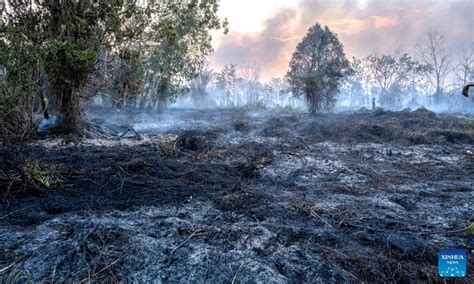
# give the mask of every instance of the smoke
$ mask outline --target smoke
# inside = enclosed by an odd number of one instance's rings
[[[242,63],[249,62],[262,68],[266,74],[278,74],[281,69],[280,63],[287,64],[292,51],[288,47],[293,45],[293,42],[299,38],[292,33],[294,21],[297,17],[297,11],[290,9],[281,9],[274,15],[265,21],[263,30],[258,33],[242,33],[232,32],[224,38],[222,42],[213,55],[211,61],[220,68],[226,63]]]
[[[449,51],[454,53],[461,45],[472,41],[472,14],[474,10],[474,2],[469,0],[441,1],[373,1],[365,0],[353,1],[349,0],[335,1],[313,0],[301,0],[295,6],[278,9],[272,16],[264,21],[264,27],[260,32],[250,33],[238,31],[239,22],[231,23],[238,28],[225,36],[220,37],[211,61],[214,67],[219,68],[227,62],[252,62],[261,66],[263,78],[279,77],[285,74],[291,54],[310,26],[317,22],[327,25],[339,35],[348,56],[364,57],[374,50],[386,52],[398,49],[410,50],[418,38],[423,35],[431,28],[441,31],[447,35]],[[241,15],[241,21],[245,21],[245,15]]]
[[[226,63],[236,63],[241,67],[248,63],[262,70],[260,80],[262,84],[271,78],[284,76],[288,68],[288,63],[297,44],[304,36],[309,28],[317,22],[327,26],[338,34],[344,46],[347,57],[355,56],[361,58],[376,50],[382,53],[400,50],[413,54],[413,44],[431,28],[445,34],[448,51],[454,56],[461,46],[472,43],[472,14],[474,10],[474,2],[470,0],[436,1],[421,0],[417,1],[402,0],[394,1],[359,0],[301,0],[285,6],[275,4],[284,1],[262,0],[257,4],[250,6],[249,1],[243,1],[241,5],[249,5],[246,9],[260,15],[260,9],[267,9],[264,14],[269,16],[261,21],[261,25],[256,32],[249,32],[247,15],[240,8],[238,17],[232,17],[230,22],[231,32],[225,36],[219,36],[215,43],[215,52],[210,59],[213,68],[218,72]],[[341,93],[335,110],[354,110],[363,107],[372,109],[372,99],[376,97],[376,105],[389,109],[396,110],[411,108],[425,107],[435,111],[456,111],[467,112],[473,109],[471,100],[463,97],[456,90],[446,95],[450,100],[434,104],[432,98],[427,95],[428,91],[414,100],[410,94],[404,94],[395,104],[383,104],[376,95],[370,93],[370,87],[365,86],[364,95],[354,99],[351,94]],[[215,86],[209,88],[207,96],[197,100],[189,96],[180,96],[171,107],[207,109],[244,106],[247,95],[237,90],[232,90],[231,104],[225,103],[225,92],[215,90]],[[260,99],[261,104],[268,108],[292,106],[304,108],[304,100],[292,100],[288,97],[284,99]],[[236,5],[234,0],[222,0],[222,5]],[[452,105],[460,107],[453,110]],[[224,11],[232,12],[229,8]],[[240,29],[239,25],[246,26]]]

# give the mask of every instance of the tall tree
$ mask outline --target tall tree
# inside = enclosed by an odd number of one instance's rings
[[[224,103],[223,101],[224,106],[229,107],[231,104],[232,100],[231,100],[234,95],[236,82],[237,78],[236,77],[237,66],[234,64],[226,64],[220,73],[217,74],[217,88],[223,93],[224,97]]]
[[[415,49],[421,62],[432,67],[431,76],[428,77],[431,84],[435,89],[435,102],[439,102],[442,94],[446,78],[450,71],[451,59],[445,47],[445,36],[437,31],[430,29],[425,37],[419,39],[415,45]]]
[[[68,133],[75,129],[80,119],[79,103],[83,87],[94,73],[99,61],[99,51],[105,48],[133,65],[139,65],[137,59],[148,59],[146,75],[154,95],[148,98],[156,101],[165,102],[176,90],[184,80],[197,76],[206,55],[212,50],[209,30],[227,26],[225,20],[221,21],[216,15],[218,7],[218,0],[191,0],[187,1],[169,0],[150,0],[144,1],[126,0],[6,0],[6,5],[0,6],[1,18],[0,41],[0,66],[7,67],[7,73],[15,74],[17,68],[4,60],[12,60],[12,50],[22,49],[26,46],[35,50],[34,57],[40,70],[46,75],[52,96],[56,100],[60,114],[61,132]],[[126,82],[123,86],[127,90],[136,87]]]
[[[407,77],[408,79],[407,86],[410,90],[411,94],[411,99],[410,104],[415,107],[418,103],[416,99],[416,95],[418,94],[420,89],[426,89],[427,85],[427,81],[426,79],[428,75],[433,71],[431,65],[424,64],[418,61],[415,60],[407,62],[410,63]]]
[[[112,80],[113,88],[118,94],[114,101],[116,107],[121,107],[130,106],[134,101],[138,95],[143,90],[144,80],[144,68],[140,52],[135,49],[125,49],[125,48],[119,52],[116,61],[117,61]]]
[[[347,101],[348,100],[350,106],[358,106],[356,107],[362,106],[367,103],[367,102],[363,87],[364,73],[364,68],[363,61],[355,57],[354,56],[350,62],[350,68],[354,71],[351,75],[346,77],[345,83],[343,87],[348,95]]]
[[[28,137],[34,124],[33,116],[34,102],[34,97],[40,93],[40,84],[44,75],[43,69],[41,63],[41,56],[39,52],[41,47],[41,42],[39,37],[26,41],[24,35],[35,29],[39,20],[39,16],[30,12],[31,6],[29,5],[18,6],[17,9],[21,10],[23,15],[20,21],[12,21],[6,15],[6,13],[11,13],[11,7],[7,7],[7,3],[0,2],[0,70],[1,75],[0,82],[0,140],[5,141],[23,140]]]
[[[80,113],[79,108],[79,94],[81,89],[94,69],[101,46],[114,46],[117,50],[124,41],[129,41],[135,39],[142,33],[149,14],[146,6],[139,6],[135,0],[118,0],[114,1],[100,0],[86,0],[82,1],[68,0],[28,0],[24,1],[12,0],[7,0],[6,7],[1,16],[5,27],[1,32],[1,37],[4,42],[4,47],[10,49],[21,48],[25,45],[32,45],[37,47],[37,58],[48,79],[48,84],[59,108],[62,132],[69,133],[76,127]],[[22,39],[18,42],[9,41],[8,37],[20,30]],[[33,18],[37,21],[32,25],[24,18]],[[1,61],[0,65],[5,65]],[[151,0],[150,5],[154,4]]]
[[[327,109],[334,104],[336,95],[340,88],[343,78],[351,73],[350,64],[346,57],[342,46],[336,34],[331,31],[326,25],[323,29],[318,23],[309,29],[303,40],[298,44],[296,49],[291,58],[289,69],[286,76],[293,94],[297,96],[305,96],[309,106],[310,112],[314,113],[320,110]]]
[[[195,102],[202,102],[208,95],[208,88],[213,78],[213,70],[209,68],[210,67],[206,65],[201,71],[198,77],[191,81],[190,90],[190,94],[192,98]]]
[[[472,78],[471,77],[474,72],[474,42],[469,46],[465,45],[461,47],[458,53],[457,64],[455,71],[458,80],[463,86],[469,82]]]
[[[176,0],[161,1],[152,11],[153,21],[149,24],[153,31],[149,34],[152,49],[148,63],[148,69],[149,99],[153,108],[156,107],[160,108],[166,107],[167,102],[181,92],[186,91],[187,83],[198,76],[205,63],[206,57],[212,51],[210,31],[224,28],[224,33],[227,33],[227,20],[221,21],[217,15],[219,2],[215,0],[192,0],[188,1]]]
[[[277,106],[283,106],[285,97],[287,94],[289,88],[285,79],[281,78],[271,78],[271,80],[264,84],[264,91],[268,97],[268,98],[272,100],[273,104]]]
[[[258,87],[260,74],[260,68],[254,65],[248,63],[240,68],[240,75],[244,82],[244,92],[247,98],[247,104],[251,105],[257,103],[259,99],[258,97],[259,93]]]
[[[388,54],[380,55],[376,53],[373,53],[365,59],[366,63],[366,67],[369,74],[371,82],[380,89],[380,104],[387,106],[392,106],[396,103],[400,102],[401,89],[406,87],[417,63],[406,53],[400,55]]]

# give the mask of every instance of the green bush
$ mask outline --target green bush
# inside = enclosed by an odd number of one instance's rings
[[[45,168],[46,167],[41,167],[37,161],[32,161],[34,162],[29,162],[25,163],[22,167],[22,171],[24,182],[49,189],[61,184],[61,179],[54,175],[54,170]]]

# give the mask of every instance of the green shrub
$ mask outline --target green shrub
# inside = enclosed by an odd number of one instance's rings
[[[29,184],[38,186],[43,187],[49,189],[57,186],[61,184],[61,180],[54,172],[56,171],[53,169],[49,169],[45,167],[40,166],[40,165],[37,161],[28,162],[24,163],[21,169],[23,177],[24,182]]]

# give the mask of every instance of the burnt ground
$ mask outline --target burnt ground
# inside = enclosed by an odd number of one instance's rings
[[[0,188],[3,196],[0,209],[0,280],[59,282],[65,281],[130,282],[254,283],[319,282],[323,283],[392,282],[443,282],[437,275],[437,251],[442,248],[474,248],[474,118],[438,115],[425,110],[394,112],[381,111],[309,116],[305,114],[233,111],[175,111],[165,115],[152,117],[144,115],[109,115],[106,123],[98,116],[91,115],[91,119],[108,131],[110,138],[100,138],[54,137],[19,146],[0,146]],[[472,283],[474,279],[474,260],[471,252],[468,257],[468,277],[455,280],[459,283]]]

